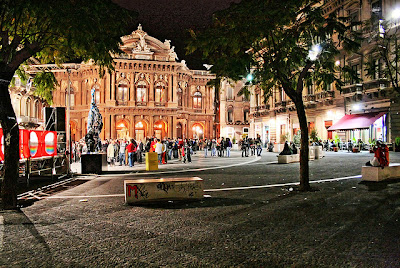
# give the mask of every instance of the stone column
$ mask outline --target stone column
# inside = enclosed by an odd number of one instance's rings
[[[130,89],[129,104],[131,107],[135,106],[136,102],[135,79],[135,74],[133,71],[130,76]],[[134,136],[132,135],[131,135],[132,137]]]
[[[154,107],[154,74],[150,74],[150,82],[148,96],[149,97],[148,100],[149,100],[148,102],[148,106],[150,107]]]
[[[172,102],[172,98],[173,86],[173,75],[171,74],[169,75],[168,76],[168,84],[167,99],[167,103]]]
[[[115,95],[115,78],[116,74],[114,71],[111,75],[111,100],[114,101],[116,100]]]
[[[150,137],[154,135],[154,117],[152,116],[150,116],[149,121],[148,132],[148,136]]]
[[[177,121],[177,117],[175,116],[174,115],[171,119],[172,137],[170,138],[177,138],[177,129],[176,127],[178,122]]]
[[[130,134],[130,137],[136,139],[135,131],[135,127],[136,123],[135,117],[136,116],[132,115],[130,116],[129,117],[129,118],[131,122],[129,130]]]
[[[115,113],[111,114],[111,122],[110,126],[111,134],[111,138],[114,139],[116,138],[116,129],[115,114],[113,114]]]
[[[172,132],[174,127],[173,123],[173,119],[172,116],[168,116],[168,135],[167,133],[168,138],[172,138],[173,136],[173,132]]]

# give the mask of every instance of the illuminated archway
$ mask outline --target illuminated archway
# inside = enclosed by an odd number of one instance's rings
[[[125,120],[119,120],[116,125],[117,139],[128,139],[129,137],[129,123]]]
[[[162,120],[159,120],[154,123],[154,136],[159,139],[161,140],[167,136],[168,131],[168,127],[167,123]]]
[[[204,128],[203,124],[199,123],[194,123],[192,126],[192,138],[195,139],[203,139],[204,137]]]
[[[71,139],[72,142],[75,142],[76,140],[77,125],[75,121],[70,121]]]
[[[135,125],[135,140],[137,141],[141,141],[145,142],[145,138],[147,134],[147,125],[148,125],[146,121],[143,120],[138,122]]]

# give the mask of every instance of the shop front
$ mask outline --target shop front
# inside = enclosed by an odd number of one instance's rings
[[[333,132],[333,137],[339,132],[345,132],[345,137],[346,141],[349,140],[356,141],[360,140],[364,143],[371,143],[372,140],[380,140],[384,142],[388,142],[387,131],[387,112],[372,112],[374,113],[354,114],[349,114],[344,116],[337,122],[328,128],[328,132]]]

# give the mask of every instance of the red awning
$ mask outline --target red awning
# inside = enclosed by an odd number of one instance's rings
[[[374,122],[385,114],[385,112],[375,112],[373,113],[356,114],[346,115],[343,117],[337,122],[330,127],[329,126],[328,131],[341,130],[361,129],[365,129],[370,127]]]

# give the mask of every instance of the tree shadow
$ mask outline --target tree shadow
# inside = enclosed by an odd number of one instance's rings
[[[377,182],[369,181],[363,181],[359,182],[359,184],[367,186],[369,192],[370,191],[380,191],[385,189],[391,184],[395,184],[400,182],[400,179],[389,179],[391,180],[386,180]]]
[[[17,210],[8,211],[4,211],[0,214],[3,218],[4,224],[3,232],[8,232],[12,235],[3,236],[4,240],[7,238],[11,238],[10,241],[5,241],[3,242],[8,245],[12,251],[11,256],[7,256],[12,262],[12,260],[16,261],[20,264],[21,259],[29,263],[29,259],[25,259],[23,258],[32,253],[29,252],[33,248],[36,256],[32,256],[35,260],[37,256],[36,254],[41,254],[43,263],[51,264],[48,262],[54,263],[50,248],[43,236],[39,232],[36,228],[35,225],[21,210],[17,209]],[[24,229],[28,231],[31,237],[31,238],[24,236]],[[12,263],[9,264],[12,266]]]

